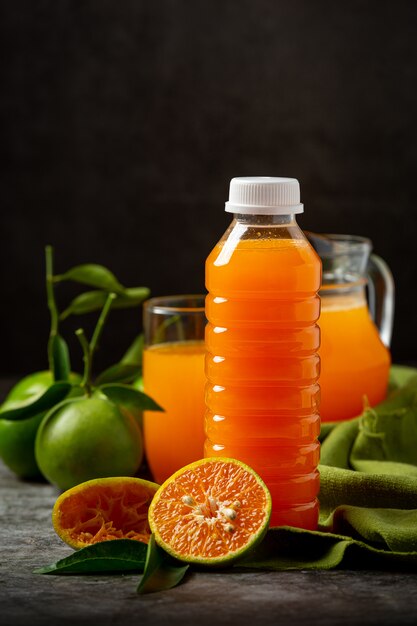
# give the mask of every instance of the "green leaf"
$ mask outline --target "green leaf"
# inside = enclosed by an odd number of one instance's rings
[[[112,365],[96,377],[95,385],[104,385],[108,383],[130,383],[137,379],[142,373],[143,336],[144,335],[138,335],[134,340],[118,363]]]
[[[102,309],[107,299],[108,293],[104,291],[88,291],[76,296],[65,311],[60,315],[61,319],[64,319],[73,314],[78,315],[87,313]]]
[[[123,356],[120,362],[124,364],[129,364],[136,365],[141,368],[142,364],[142,361],[144,345],[144,338],[143,334],[139,334],[135,339],[131,345]]]
[[[83,548],[67,557],[47,566],[35,569],[33,573],[38,574],[53,574],[57,575],[72,574],[109,573],[136,571],[137,572],[142,572],[144,568],[147,551],[147,545],[139,541],[126,539],[117,539],[102,542]]]
[[[111,366],[101,373],[95,380],[95,384],[99,386],[104,384],[113,383],[131,383],[141,375],[142,361],[144,338],[142,334],[137,336],[119,362]]]
[[[72,387],[71,383],[64,381],[58,381],[53,384],[41,395],[35,398],[21,403],[18,407],[11,409],[7,409],[4,411],[0,411],[0,418],[8,420],[21,420],[33,417],[38,414],[47,411],[60,402],[67,396]]]
[[[68,380],[71,368],[68,346],[63,337],[57,334],[52,339],[52,352],[54,369],[53,376],[55,381],[66,381]]]
[[[124,288],[112,272],[102,265],[94,264],[83,264],[72,268],[63,274],[54,278],[58,281],[70,280],[93,287],[110,292],[120,293],[124,293]]]
[[[108,291],[100,291],[96,290],[82,293],[73,299],[69,306],[61,315],[61,319],[65,319],[70,315],[79,315],[95,311],[103,308],[105,304],[108,295]],[[112,305],[112,308],[128,308],[137,306],[147,298],[150,292],[148,288],[144,287],[125,289],[124,295],[118,294]]]
[[[137,593],[141,594],[150,593],[171,589],[180,583],[189,568],[189,566],[175,560],[157,545],[152,534],[147,549],[145,568],[143,575],[137,589]]]
[[[116,308],[127,308],[134,307],[142,303],[149,296],[150,292],[149,288],[145,287],[137,287],[133,288],[128,288],[124,290],[123,294],[117,294],[117,298],[114,302],[113,307]]]
[[[128,385],[118,384],[106,384],[99,387],[101,392],[105,394],[115,404],[127,407],[131,406],[137,410],[162,411],[165,410],[146,394]]]
[[[112,383],[128,383],[133,381],[140,375],[141,371],[138,366],[131,364],[124,364],[121,362],[108,368],[97,377],[94,384],[98,386],[105,384]]]

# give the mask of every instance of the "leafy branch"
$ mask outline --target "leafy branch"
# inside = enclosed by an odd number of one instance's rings
[[[112,305],[116,297],[115,293],[109,293],[95,328],[90,343],[86,338],[84,330],[81,328],[76,331],[76,334],[81,344],[83,350],[84,360],[84,373],[81,385],[86,391],[88,395],[91,395],[92,383],[92,372],[93,358],[106,321]]]
[[[91,394],[93,358],[109,312],[111,308],[128,308],[140,305],[149,295],[149,289],[145,287],[124,287],[110,270],[101,265],[95,264],[78,265],[61,274],[54,274],[54,248],[48,244],[45,248],[45,272],[47,305],[50,316],[50,328],[47,345],[48,364],[53,380],[51,386],[42,393],[23,402],[17,408],[0,410],[1,419],[18,420],[28,419],[42,412],[46,412],[67,396],[79,383],[74,380],[70,383],[71,366],[68,345],[60,333],[60,323],[71,315],[78,315],[101,309],[101,314],[89,343],[83,330],[79,328],[76,333],[83,349],[84,359],[84,376],[81,384],[87,392]],[[98,376],[93,386],[107,385],[106,393],[126,396],[130,404],[140,409],[151,404],[154,410],[162,410],[149,397],[133,388],[115,389],[107,387],[112,383],[131,383],[140,376],[143,346],[143,336],[138,336],[120,361]],[[61,314],[58,307],[55,290],[58,285],[65,281],[71,281],[94,288],[94,291],[88,291],[77,295]]]

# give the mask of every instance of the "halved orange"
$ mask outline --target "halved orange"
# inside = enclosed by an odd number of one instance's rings
[[[130,477],[111,477],[86,481],[66,491],[59,496],[53,508],[52,515],[52,521],[55,530],[62,540],[75,549],[79,549],[83,547],[103,541],[115,539],[133,539],[148,543],[150,536],[150,530],[148,522],[148,511],[150,503],[159,486],[154,483],[138,478]]]
[[[149,509],[149,524],[156,541],[162,548],[174,557],[186,562],[210,565],[228,564],[244,554],[261,540],[267,530],[271,513],[271,497],[267,487],[259,476],[248,466],[238,460],[218,457],[199,460],[190,464],[175,473],[163,483],[156,493]]]

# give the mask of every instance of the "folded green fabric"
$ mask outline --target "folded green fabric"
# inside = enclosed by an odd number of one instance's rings
[[[328,569],[336,567],[362,568],[379,567],[417,569],[417,369],[394,365],[391,369],[389,394],[384,402],[373,408],[367,407],[361,416],[345,422],[324,424],[321,431],[321,456],[320,523],[318,532],[287,527],[271,528],[262,544],[239,566],[274,570],[293,569]]]

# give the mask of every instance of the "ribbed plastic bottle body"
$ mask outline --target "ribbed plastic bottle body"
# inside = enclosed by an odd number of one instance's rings
[[[292,217],[238,216],[222,239],[209,256],[206,263],[206,314],[208,321],[206,332],[206,385],[205,455],[238,458],[253,467],[263,477],[271,492],[273,504],[271,525],[287,524],[305,528],[315,528],[317,524],[319,479],[317,468],[319,457],[318,435],[320,426],[319,409],[319,329],[317,325],[320,308],[318,294],[321,278],[321,262]]]

